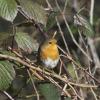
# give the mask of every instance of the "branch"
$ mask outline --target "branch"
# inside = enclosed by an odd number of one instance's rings
[[[96,85],[82,84],[74,83],[69,81],[62,77],[57,74],[48,72],[44,70],[44,75],[45,75],[56,78],[57,79],[58,79],[64,83],[74,85],[72,86],[83,87],[88,88],[92,87],[93,88],[97,88],[97,86]],[[14,57],[7,55],[0,54],[0,59],[4,58],[2,59],[4,59],[16,61],[23,65],[32,69],[38,72],[43,73],[43,69],[40,69],[40,68],[29,64],[21,59],[17,57]]]

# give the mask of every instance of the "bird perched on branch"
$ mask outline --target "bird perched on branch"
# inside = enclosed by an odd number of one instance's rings
[[[57,45],[57,40],[53,38],[51,39],[47,39],[49,40],[44,41],[44,43],[42,43],[39,49],[39,59],[45,67],[52,69],[56,67],[59,61],[60,56],[59,58],[59,53]]]

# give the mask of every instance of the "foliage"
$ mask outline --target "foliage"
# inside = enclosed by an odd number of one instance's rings
[[[6,90],[8,88],[15,76],[15,72],[13,66],[13,64],[7,61],[0,61],[0,90]]]
[[[5,19],[9,21],[13,22],[13,21],[15,18],[17,14],[18,10],[17,9],[17,5],[15,1],[16,0],[0,0],[0,16]]]
[[[8,94],[7,96],[9,99],[11,94],[14,99],[19,100],[20,97],[23,100],[31,100],[35,99],[39,100],[62,100],[60,99],[69,100],[73,99],[78,100],[84,100],[92,98],[95,100],[100,99],[100,92],[98,88],[98,84],[100,84],[100,74],[99,76],[100,70],[100,64],[98,54],[100,55],[99,50],[96,51],[96,48],[99,48],[99,40],[100,35],[97,33],[100,33],[100,23],[98,15],[94,12],[94,16],[90,16],[92,8],[88,5],[90,7],[87,7],[88,1],[84,0],[74,2],[79,6],[73,8],[72,5],[73,5],[72,1],[64,0],[0,0],[0,91],[4,91],[6,90]],[[52,70],[44,68],[38,61],[38,48],[47,37],[51,38],[53,37],[57,39],[58,41],[60,56],[60,60],[56,68]],[[92,26],[92,20],[88,21],[93,17],[97,18],[96,19]],[[85,9],[81,8],[84,6]],[[1,100],[1,95],[0,99]]]
[[[16,41],[19,47],[20,48],[24,51],[29,52],[29,53],[35,50],[36,46],[35,48],[33,44],[33,39],[26,33],[17,32],[15,38]]]
[[[50,99],[55,100],[59,100],[60,96],[59,92],[58,91],[58,90],[54,85],[50,84],[46,83],[48,84],[42,84],[44,85],[40,84],[39,87],[39,89],[42,94],[43,94],[46,100],[52,100]]]

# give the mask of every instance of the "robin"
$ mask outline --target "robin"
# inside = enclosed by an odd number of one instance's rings
[[[39,58],[42,63],[45,67],[50,68],[52,69],[56,67],[59,61],[59,57],[60,59],[59,54],[59,53],[57,45],[57,40],[53,38],[54,39],[50,39],[46,40],[43,44],[42,43],[39,49]]]

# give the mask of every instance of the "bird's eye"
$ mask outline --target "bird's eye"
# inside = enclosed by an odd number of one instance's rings
[[[50,42],[49,40],[49,44],[52,44],[51,40]]]

